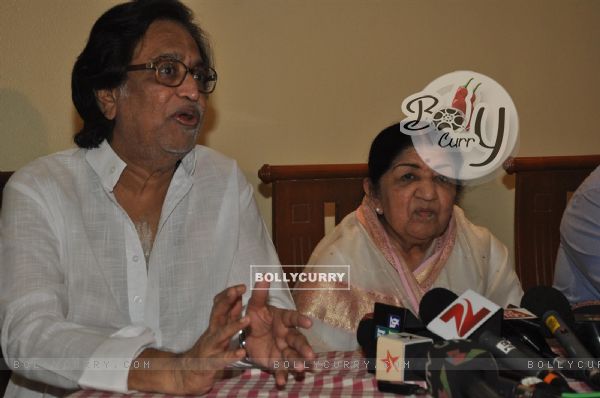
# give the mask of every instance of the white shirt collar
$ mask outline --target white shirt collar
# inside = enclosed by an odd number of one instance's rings
[[[87,151],[86,156],[87,161],[99,177],[104,188],[112,192],[127,164],[118,156],[108,142],[105,139],[98,147]],[[181,161],[181,165],[187,176],[191,176],[194,174],[196,162],[195,159],[195,151],[191,150]]]

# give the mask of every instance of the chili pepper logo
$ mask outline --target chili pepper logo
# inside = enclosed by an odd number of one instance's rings
[[[458,87],[453,98],[451,108],[443,108],[437,111],[432,117],[432,121],[436,128],[441,131],[454,132],[470,131],[470,124],[476,99],[476,92],[482,83],[476,85],[470,94],[469,100],[467,103],[467,97],[469,94],[468,86],[475,79],[472,77],[463,85]],[[471,105],[467,109],[467,104]]]

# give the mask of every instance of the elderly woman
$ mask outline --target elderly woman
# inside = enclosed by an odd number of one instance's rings
[[[375,138],[370,149],[368,165],[369,174],[364,183],[365,197],[360,207],[348,216],[318,244],[309,261],[307,270],[316,265],[349,265],[350,290],[327,290],[331,285],[299,284],[300,288],[322,287],[322,290],[296,290],[294,296],[298,309],[313,318],[313,327],[308,336],[316,348],[323,350],[352,350],[357,348],[356,329],[362,316],[373,311],[374,302],[381,302],[407,308],[418,315],[418,306],[423,295],[433,287],[443,287],[460,294],[470,288],[500,305],[518,304],[523,293],[506,247],[485,228],[473,225],[455,203],[459,189],[454,181],[433,171],[421,158],[413,146],[411,137],[401,133],[397,124],[385,129]]]

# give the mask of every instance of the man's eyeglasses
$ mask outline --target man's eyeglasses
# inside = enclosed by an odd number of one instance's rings
[[[217,77],[217,73],[213,68],[200,66],[189,68],[181,61],[174,59],[158,59],[160,60],[151,61],[145,64],[130,65],[126,67],[126,71],[155,70],[155,78],[157,83],[170,87],[179,87],[182,83],[189,72],[197,84],[199,91],[206,94],[212,93],[216,87]]]

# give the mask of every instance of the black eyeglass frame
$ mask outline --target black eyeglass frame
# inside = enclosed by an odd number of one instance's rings
[[[218,76],[216,70],[211,67],[202,68],[207,72],[205,81],[200,80],[201,75],[192,71],[192,68],[190,68],[181,61],[176,59],[167,58],[156,59],[148,62],[149,63],[129,65],[126,67],[126,71],[154,70],[155,74],[155,79],[157,83],[168,87],[178,87],[182,84],[189,73],[196,82],[199,91],[205,94],[211,94],[215,89]],[[159,74],[159,70],[158,66],[163,62],[174,62],[182,65],[185,71],[179,83],[171,85],[160,81]],[[211,87],[207,90],[201,88],[211,84],[213,82]]]

